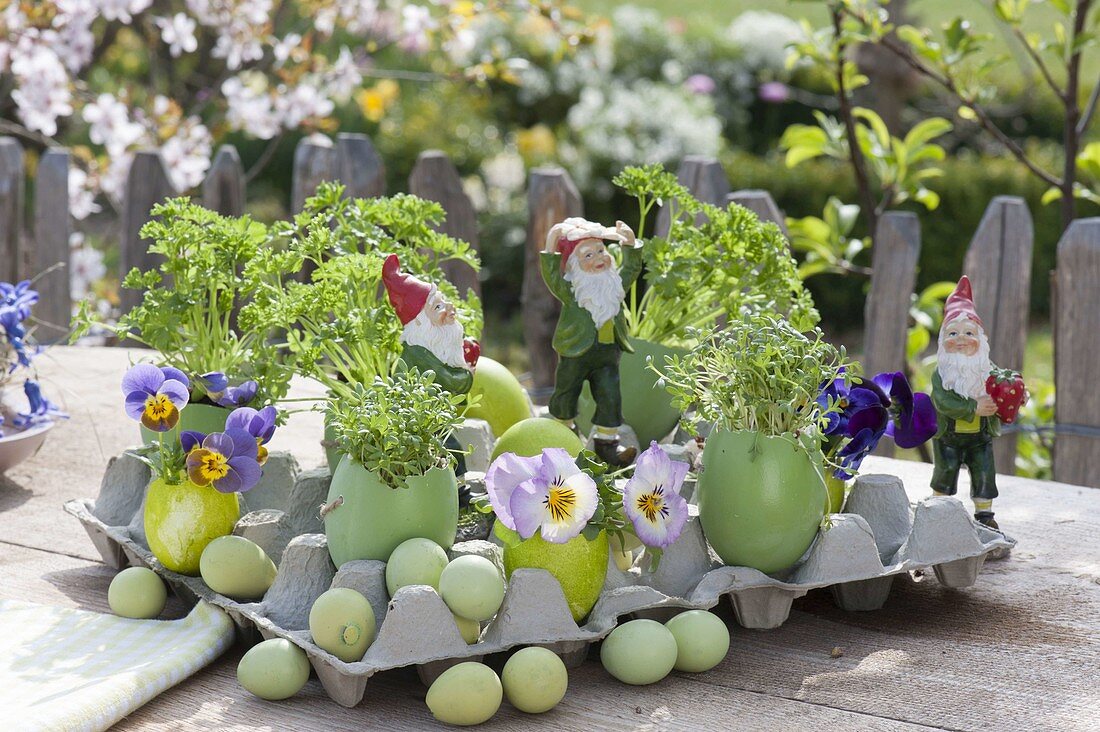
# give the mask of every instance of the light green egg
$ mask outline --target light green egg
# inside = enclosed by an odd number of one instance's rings
[[[554,707],[564,698],[568,685],[568,673],[564,664],[557,654],[545,648],[539,647],[528,647],[514,653],[505,664],[502,673],[502,683],[505,694],[509,702],[520,711],[534,714],[547,712]]]
[[[368,600],[358,591],[348,588],[333,588],[320,595],[314,603],[309,614],[309,629],[314,642],[320,647],[346,662],[360,661],[377,634],[376,617]]]
[[[217,538],[210,542],[203,551],[200,560],[200,573],[204,582],[215,592],[235,600],[259,600],[274,582],[277,571],[276,566],[263,549],[251,541],[239,536],[229,535]]]
[[[428,585],[438,590],[440,575],[449,562],[445,550],[432,540],[424,538],[411,538],[399,544],[389,557],[386,566],[386,583],[388,592],[391,597],[402,587],[410,585]]]
[[[730,635],[726,624],[717,616],[710,612],[699,610],[691,610],[678,615],[667,621],[666,626],[675,639],[678,650],[675,665],[676,670],[696,673],[706,671],[718,665],[725,657],[730,647]]]
[[[439,581],[439,593],[444,601],[455,615],[474,620],[483,621],[492,617],[500,607],[505,593],[504,581],[495,565],[488,559],[474,555],[464,555],[454,559],[444,568]]]
[[[150,619],[158,617],[165,607],[167,596],[166,587],[158,575],[148,568],[135,566],[123,570],[112,579],[108,592],[108,602],[112,612],[122,617],[138,619]]]
[[[631,685],[644,685],[654,683],[664,678],[673,668],[677,658],[677,645],[674,636],[664,625],[652,620],[640,619],[628,622],[615,628],[603,642],[600,655],[602,664],[609,673],[618,680]]]
[[[477,725],[489,720],[499,708],[503,697],[503,691],[501,681],[494,671],[484,664],[473,662],[463,662],[444,671],[432,684],[427,692],[426,703],[435,718],[444,723],[462,726]]]
[[[478,642],[480,635],[481,627],[478,621],[454,615],[455,622],[464,641],[468,644],[473,644]]]
[[[302,689],[308,680],[310,671],[310,664],[304,651],[286,639],[276,638],[263,641],[252,648],[242,657],[237,670],[237,678],[242,687],[258,697],[269,700],[282,700],[292,696]]]

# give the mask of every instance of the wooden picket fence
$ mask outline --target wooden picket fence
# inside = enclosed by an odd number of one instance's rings
[[[1100,391],[1091,384],[1100,356],[1100,218],[1078,219],[1058,242],[1056,268],[1051,274],[1057,399],[1054,477],[1061,481],[1100,488]],[[1000,196],[991,201],[968,247],[963,269],[973,282],[975,299],[991,340],[992,358],[999,366],[1022,369],[1026,341],[1034,230],[1029,210],[1021,198]],[[50,150],[41,155],[36,172],[32,235],[26,235],[23,222],[25,166],[23,149],[13,138],[0,138],[0,280],[13,281],[69,260],[68,184],[69,156],[66,150]],[[908,212],[889,212],[881,218],[872,259],[873,274],[865,308],[864,367],[868,373],[904,369],[909,308],[916,280],[921,234],[917,216]],[[568,216],[584,215],[582,200],[567,172],[557,167],[534,168],[529,175],[527,245],[522,290],[522,320],[535,389],[552,387],[556,356],[550,344],[560,305],[547,290],[539,274],[538,255],[550,226]],[[290,210],[296,213],[321,181],[340,180],[352,197],[385,195],[385,164],[366,135],[341,133],[333,141],[316,137],[302,139],[295,152]],[[153,204],[176,193],[158,152],[137,152],[127,181],[121,215],[121,274],[134,266],[155,267],[158,263],[138,234]],[[475,210],[451,161],[441,151],[422,152],[409,177],[408,192],[439,202],[448,214],[442,230],[480,249]],[[691,156],[682,161],[677,177],[701,200],[715,204],[737,203],[785,229],[783,214],[766,190],[732,191],[724,170],[715,159]],[[245,177],[238,153],[231,145],[221,147],[198,195],[205,206],[228,215],[241,215],[245,202]],[[47,324],[40,333],[46,342],[61,340],[68,329],[71,306],[67,272],[55,269],[37,282],[42,298],[36,312]],[[1003,471],[1014,462],[1017,436],[1010,434],[997,439],[997,461]],[[475,273],[461,263],[446,273],[459,288],[481,289]],[[122,291],[122,307],[131,307],[141,293]],[[660,214],[655,232],[667,232],[668,219]]]

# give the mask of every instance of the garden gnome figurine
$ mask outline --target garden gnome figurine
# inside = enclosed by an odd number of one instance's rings
[[[611,466],[625,466],[634,460],[636,449],[620,445],[619,431],[622,421],[619,363],[622,351],[631,352],[622,307],[625,291],[633,285],[643,266],[640,247],[631,228],[619,220],[613,228],[575,217],[551,227],[540,261],[541,272],[549,290],[563,305],[553,340],[553,347],[559,356],[554,391],[549,403],[549,413],[573,429],[583,383],[588,382],[596,405],[594,417],[596,454]],[[620,270],[607,250],[606,241],[617,242],[622,249],[622,265]]]
[[[476,340],[465,338],[462,325],[456,321],[454,306],[447,301],[436,286],[400,271],[400,263],[397,255],[390,255],[384,262],[382,279],[391,303],[404,329],[401,338],[403,344],[402,359],[407,367],[434,372],[436,383],[453,394],[466,394],[473,384],[473,372],[480,354],[480,346]]]
[[[454,306],[445,299],[437,286],[400,271],[400,263],[397,255],[389,255],[383,265],[382,279],[391,303],[404,329],[401,338],[403,346],[401,360],[405,367],[423,372],[432,371],[435,375],[435,382],[445,390],[454,394],[467,394],[473,385],[473,373],[480,354],[480,344],[475,340],[465,338],[462,325],[456,321]],[[462,444],[452,435],[447,438],[446,446],[456,458],[456,473],[459,477],[466,473],[466,462]],[[460,506],[467,506],[470,496],[468,484],[462,483],[459,493]]]
[[[996,370],[989,358],[989,345],[982,321],[976,311],[968,278],[964,275],[945,303],[944,317],[938,340],[938,362],[932,376],[932,400],[937,412],[938,428],[933,441],[935,463],[931,484],[935,495],[956,495],[959,471],[964,464],[969,471],[976,521],[998,530],[991,504],[998,494],[995,479],[993,439],[999,434],[1002,418],[1012,421],[1019,407],[1028,398],[1022,381],[1016,373],[1011,380],[1012,394],[1008,405],[996,391],[1000,388],[994,384]]]

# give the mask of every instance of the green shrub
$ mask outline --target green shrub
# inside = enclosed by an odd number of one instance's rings
[[[917,282],[918,290],[934,282],[959,278],[965,253],[989,202],[998,195],[1022,196],[1027,203],[1035,224],[1035,243],[1032,266],[1031,315],[1045,317],[1050,309],[1049,271],[1054,267],[1055,251],[1060,231],[1057,207],[1039,204],[1045,187],[1012,159],[983,157],[963,153],[943,161],[944,175],[928,183],[941,197],[940,207],[930,213],[919,206],[905,208],[914,211],[921,221],[922,243]],[[819,216],[831,194],[847,202],[855,202],[856,192],[848,167],[828,161],[815,161],[802,164],[796,170],[788,169],[777,154],[763,158],[733,151],[722,159],[734,190],[755,188],[768,190],[788,217]],[[861,329],[868,280],[838,275],[821,275],[808,283],[825,325],[830,330]],[[1080,212],[1082,216],[1096,215],[1097,207],[1082,202]],[[860,263],[870,265],[871,252],[862,253]]]

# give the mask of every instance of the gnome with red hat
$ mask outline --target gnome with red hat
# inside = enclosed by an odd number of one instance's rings
[[[994,529],[998,528],[992,509],[992,500],[998,496],[992,441],[1000,432],[1001,420],[998,416],[998,404],[988,392],[998,370],[990,361],[989,345],[982,321],[976,312],[969,279],[964,275],[945,303],[945,314],[939,335],[937,366],[932,376],[932,400],[937,412],[938,429],[933,441],[935,462],[931,485],[935,495],[956,495],[959,471],[964,464],[969,471],[976,520]],[[1018,398],[1017,407],[1027,399],[1022,380],[1016,375],[1018,393],[1010,396]]]
[[[391,303],[404,329],[401,339],[403,344],[402,360],[406,366],[423,372],[434,371],[436,383],[451,393],[462,394],[469,392],[473,382],[473,372],[481,350],[477,341],[465,338],[462,325],[456,321],[455,307],[447,301],[436,286],[400,271],[400,263],[397,255],[390,255],[384,262],[382,279]]]
[[[553,339],[553,347],[559,356],[554,391],[549,403],[549,414],[573,428],[583,384],[588,381],[596,406],[593,421],[596,430],[595,453],[612,466],[625,466],[634,460],[636,449],[620,445],[619,430],[622,423],[622,400],[619,372],[622,351],[632,352],[622,308],[625,291],[632,286],[642,270],[641,246],[629,226],[620,221],[612,228],[574,216],[552,227],[540,260],[541,273],[550,291],[563,305]],[[617,267],[606,246],[607,241],[618,243],[622,252],[622,268]]]

